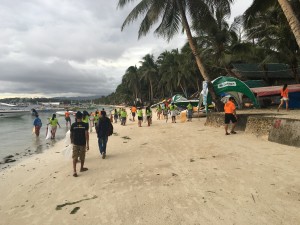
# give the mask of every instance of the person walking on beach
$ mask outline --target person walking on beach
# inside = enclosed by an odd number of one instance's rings
[[[133,119],[134,122],[135,120],[135,118],[137,109],[135,105],[131,107],[131,112]]]
[[[94,127],[94,116],[93,112],[91,112],[89,117],[89,121],[90,125],[89,123],[90,132],[92,132],[92,127]]]
[[[73,160],[73,176],[75,177],[79,176],[77,174],[76,167],[78,159],[79,157],[80,159],[81,166],[80,168],[80,172],[83,172],[88,170],[89,169],[84,167],[84,166],[86,151],[90,150],[89,149],[88,123],[87,125],[87,123],[82,122],[83,115],[79,110],[76,114],[76,122],[75,122],[71,125],[70,134],[71,142],[73,145],[73,152],[72,156]]]
[[[33,124],[35,128],[35,133],[37,137],[39,136],[40,132],[40,128],[42,127],[42,123],[41,119],[40,119],[38,114],[35,115],[36,117],[33,123]]]
[[[234,131],[237,121],[236,109],[233,97],[229,97],[229,99],[225,105],[224,104],[225,118],[225,134],[228,135],[232,134],[236,134],[236,132]],[[232,126],[231,131],[232,132],[228,133],[228,127],[230,123],[231,122],[232,122]]]
[[[156,112],[157,110],[157,118],[159,121],[161,116],[162,110],[162,108],[160,104],[158,104],[157,108]]]
[[[163,111],[164,119],[166,119],[166,124],[168,120],[169,109],[168,111],[168,106],[165,104]]]
[[[278,107],[277,111],[278,113],[284,102],[285,102],[287,112],[288,110],[288,103],[289,101],[287,84],[284,84],[283,88],[281,90],[281,97],[282,97],[280,101],[280,105]]]
[[[138,120],[138,126],[141,127],[142,125],[143,117],[143,113],[142,108],[138,108],[137,112]]]
[[[125,126],[127,118],[127,113],[125,108],[123,108],[121,112],[121,125]]]
[[[170,114],[171,112],[172,123],[176,123],[176,112],[177,106],[173,103],[169,106]]]
[[[99,118],[99,112],[97,109],[95,112],[94,120],[94,124],[96,132],[97,132],[98,127],[97,126]]]
[[[51,120],[50,118],[48,125],[47,123],[47,127],[50,123],[51,127],[51,139],[55,139],[56,129],[57,131],[57,126],[59,126],[59,129],[61,127],[59,123],[57,117],[56,119],[56,114],[53,114]]]
[[[99,119],[97,127],[98,127],[97,133],[99,150],[101,155],[102,155],[102,159],[105,159],[106,157],[106,150],[108,138],[108,136],[112,134],[112,131],[113,127],[109,118],[106,117],[106,113],[105,111],[101,111],[101,115]]]
[[[186,120],[191,122],[192,120],[193,111],[193,107],[190,101],[189,104],[187,106],[187,117],[188,119]]]
[[[65,114],[66,126],[67,128],[68,126],[69,123],[71,128],[71,120],[69,110],[66,110]]]
[[[117,123],[118,117],[118,113],[116,108],[114,111],[114,123]]]
[[[147,118],[148,125],[149,127],[152,123],[152,112],[150,106],[146,107],[146,111],[145,109]]]

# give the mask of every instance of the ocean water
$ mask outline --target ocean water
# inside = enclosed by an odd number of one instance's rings
[[[19,161],[21,157],[30,155],[35,154],[39,154],[54,146],[57,142],[65,138],[68,129],[65,121],[64,116],[57,116],[61,128],[57,127],[56,138],[53,140],[50,139],[46,140],[47,120],[54,112],[39,112],[39,116],[42,121],[42,127],[40,131],[40,136],[38,137],[32,132],[33,128],[33,122],[35,117],[30,114],[17,118],[0,118],[1,129],[0,130],[0,161],[3,161],[3,158],[9,155],[14,155],[17,160]],[[111,108],[106,107],[105,110],[109,115]],[[71,115],[71,120],[72,124],[75,120],[75,117]]]

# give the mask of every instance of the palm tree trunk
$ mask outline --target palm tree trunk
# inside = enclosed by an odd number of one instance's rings
[[[222,104],[215,92],[213,86],[211,82],[211,78],[210,77],[207,73],[205,68],[202,62],[202,60],[194,42],[191,32],[190,27],[187,20],[186,15],[183,8],[180,0],[176,0],[181,15],[183,26],[186,32],[189,44],[190,47],[195,57],[198,68],[199,69],[201,74],[205,81],[207,81],[208,85],[208,90],[214,102],[215,102],[217,111],[222,111],[224,110],[222,106]]]
[[[285,15],[293,33],[297,42],[297,43],[300,48],[300,23],[290,4],[288,0],[278,0],[278,2],[280,5]]]
[[[150,81],[150,101],[154,100],[153,99],[153,85],[151,79]]]

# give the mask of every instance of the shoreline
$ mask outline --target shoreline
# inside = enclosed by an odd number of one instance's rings
[[[140,128],[128,118],[126,126],[114,124],[114,135],[109,137],[106,160],[101,159],[97,144],[97,137],[93,131],[90,135],[90,150],[87,154],[85,166],[90,170],[79,174],[77,178],[72,177],[72,161],[64,159],[62,152],[65,146],[62,139],[44,153],[32,156],[18,164],[1,172],[0,188],[2,196],[0,207],[1,224],[112,224],[173,224],[279,224],[296,224],[300,220],[300,216],[297,210],[300,206],[299,148],[272,143],[244,132],[224,137],[224,129],[204,126],[205,118],[193,118],[192,122],[180,123],[179,118],[175,124],[156,119],[156,115],[153,111],[153,124],[148,128],[144,122]]]

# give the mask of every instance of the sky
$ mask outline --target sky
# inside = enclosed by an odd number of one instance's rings
[[[128,67],[139,64],[143,56],[150,54],[157,56],[165,50],[170,50],[176,48],[181,48],[186,41],[186,37],[180,34],[174,37],[168,44],[166,40],[156,37],[152,32],[138,40],[138,29],[139,23],[133,23],[121,31],[121,25],[134,5],[119,9],[117,7],[118,0],[0,0],[0,7],[0,98],[19,97],[52,97],[63,96],[67,97],[76,96],[106,95],[112,93],[121,82],[122,77]],[[232,10],[232,17],[241,15],[253,0],[235,0]]]

